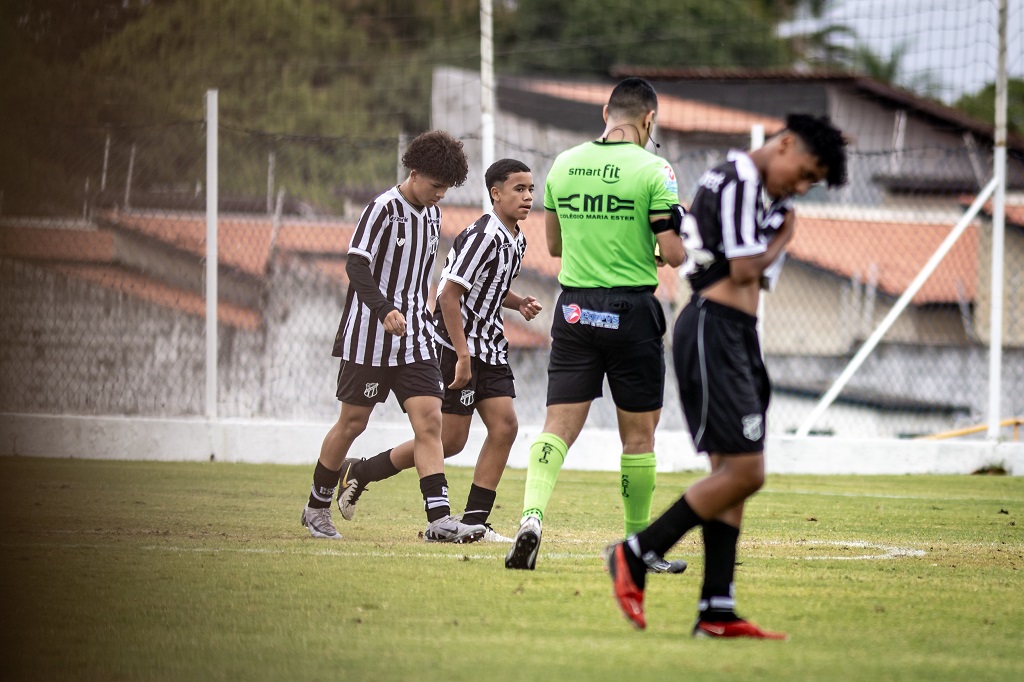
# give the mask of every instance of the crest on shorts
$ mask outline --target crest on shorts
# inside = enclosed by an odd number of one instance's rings
[[[760,439],[763,434],[763,417],[759,414],[751,414],[743,417],[742,420],[744,436],[749,440],[755,441]]]
[[[465,406],[469,406],[473,404],[474,400],[475,390],[462,390],[460,398],[460,402]]]
[[[580,307],[576,304],[562,305],[563,316],[569,324],[574,324],[578,322],[582,314]]]
[[[373,398],[377,396],[379,388],[379,383],[375,382],[370,383],[366,383],[364,391],[364,396],[367,398]]]

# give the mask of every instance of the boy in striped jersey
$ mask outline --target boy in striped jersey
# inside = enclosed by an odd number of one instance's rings
[[[462,522],[471,525],[483,524],[488,528],[482,538],[471,535],[462,541],[512,541],[492,530],[487,522],[496,496],[496,491],[519,427],[512,400],[515,396],[514,377],[508,362],[508,343],[504,336],[502,307],[518,311],[529,322],[543,309],[534,297],[518,295],[511,290],[512,281],[517,277],[526,248],[525,236],[517,224],[528,216],[533,200],[534,184],[530,168],[515,159],[502,159],[488,167],[485,177],[493,208],[458,235],[446,260],[438,288],[434,320],[441,368],[446,387],[442,408],[442,441],[445,458],[461,453],[466,444],[474,411],[478,412],[488,431],[480,451]],[[384,480],[414,465],[412,440],[368,459],[348,458],[343,465],[338,504],[344,519],[352,519],[357,501],[370,482]]]
[[[350,241],[346,269],[350,281],[344,310],[332,354],[341,358],[336,395],[342,404],[339,419],[325,437],[314,473],[310,495],[301,520],[314,538],[341,539],[332,521],[330,508],[342,465],[354,440],[364,431],[375,405],[384,402],[393,390],[414,431],[414,456],[428,523],[424,536],[427,542],[453,542],[485,533],[484,525],[467,526],[450,515],[441,441],[441,402],[444,387],[433,340],[431,314],[426,303],[438,245],[441,214],[437,205],[450,187],[463,185],[469,170],[462,143],[441,130],[420,134],[411,142],[401,160],[410,173],[402,183],[380,194],[365,208]]]
[[[690,302],[678,315],[673,334],[673,355],[683,409],[697,451],[709,453],[712,474],[696,482],[669,509],[645,529],[609,546],[605,554],[618,605],[635,627],[646,627],[643,605],[645,578],[643,557],[663,555],[691,529],[701,526],[705,553],[704,578],[693,635],[699,637],[741,637],[784,640],[785,634],[766,631],[736,615],[733,583],[738,542],[745,501],[764,485],[764,447],[770,383],[762,358],[756,326],[756,314],[762,289],[772,289],[795,226],[792,197],[804,195],[822,179],[832,188],[846,183],[846,140],[827,118],[800,114],[787,117],[786,128],[753,152],[730,151],[726,162],[704,173],[683,228],[687,259],[685,271],[694,293]]]

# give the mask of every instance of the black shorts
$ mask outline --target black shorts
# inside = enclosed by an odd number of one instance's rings
[[[551,330],[552,344],[549,359],[547,405],[587,402],[602,396],[603,378],[607,376],[614,403],[620,409],[630,412],[646,412],[660,409],[663,404],[665,366],[663,335],[666,329],[664,312],[650,287],[613,289],[564,289],[558,299]]]
[[[691,432],[697,451],[721,454],[763,452],[766,432],[766,417],[770,396],[769,378],[762,358],[756,326],[756,318],[739,310],[695,296],[677,317],[673,332],[673,355],[683,411]]]
[[[500,397],[515,398],[514,377],[510,365],[490,365],[475,357],[471,358],[471,378],[468,384],[459,389],[448,389],[448,385],[454,380],[457,355],[453,350],[438,344],[441,372],[445,387],[441,413],[460,415],[472,415],[478,402],[491,398]]]
[[[362,406],[371,406],[385,402],[392,390],[404,412],[404,401],[410,397],[425,396],[443,397],[444,389],[440,369],[436,361],[421,361],[393,367],[378,367],[341,360],[338,377],[337,398],[344,403]]]

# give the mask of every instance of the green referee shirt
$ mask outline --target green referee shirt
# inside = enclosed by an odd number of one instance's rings
[[[561,285],[580,288],[606,288],[628,286],[658,286],[657,267],[654,255],[656,239],[650,228],[649,214],[669,213],[671,205],[678,203],[677,181],[670,163],[635,144],[627,142],[608,143],[592,141],[564,151],[555,160],[546,178],[544,201],[545,209],[557,213],[561,229],[562,245],[562,265],[558,278]]]

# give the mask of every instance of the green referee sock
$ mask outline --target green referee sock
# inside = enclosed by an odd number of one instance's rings
[[[527,471],[527,478],[525,486],[523,518],[532,515],[543,520],[544,511],[549,501],[565,458],[568,447],[562,439],[550,433],[540,433],[531,446]]]
[[[624,509],[625,536],[627,537],[644,529],[649,525],[651,508],[656,479],[656,455],[652,452],[641,454],[622,454],[620,462],[621,480],[621,491]]]

